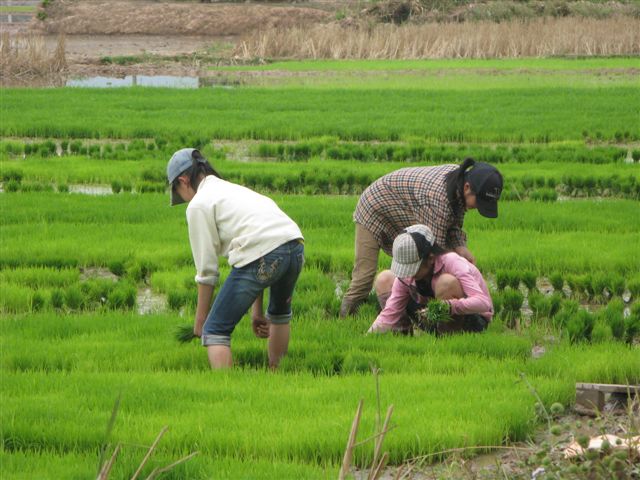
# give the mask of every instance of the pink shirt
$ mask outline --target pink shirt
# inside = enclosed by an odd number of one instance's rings
[[[448,300],[451,307],[451,313],[455,315],[479,314],[489,320],[493,317],[493,306],[489,291],[485,281],[477,267],[456,253],[452,252],[435,257],[434,272],[431,283],[433,291],[439,277],[445,272],[456,277],[460,283],[465,296],[464,298]],[[386,303],[384,308],[375,320],[374,325],[387,326],[395,325],[403,316],[410,298],[421,304],[426,304],[428,299],[418,294],[416,290],[416,281],[412,278],[401,279],[396,278],[393,284],[391,294]]]

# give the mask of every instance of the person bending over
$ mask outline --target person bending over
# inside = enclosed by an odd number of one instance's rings
[[[390,173],[373,182],[361,195],[353,216],[355,224],[355,257],[351,281],[340,308],[340,317],[344,318],[356,312],[360,304],[366,300],[371,290],[377,268],[379,249],[391,256],[393,239],[406,228],[416,224],[426,225],[430,228],[440,246],[454,251],[474,264],[474,258],[466,245],[466,236],[462,229],[464,217],[468,210],[477,208],[483,217],[494,218],[498,217],[498,202],[503,188],[503,178],[499,171],[491,165],[468,158],[460,165],[450,164],[428,167],[418,167],[404,168]]]
[[[252,305],[252,326],[257,337],[268,338],[269,365],[276,369],[281,357],[287,352],[290,333],[289,323],[292,316],[291,302],[294,289],[304,262],[303,236],[297,225],[270,199],[242,186],[223,180],[197,149],[185,148],[174,153],[167,166],[167,176],[171,189],[171,205],[188,202],[186,213],[190,243],[196,269],[195,280],[198,286],[198,299],[193,332],[201,338],[202,345],[207,347],[209,361],[213,369],[232,367],[231,335],[236,325]],[[218,256],[227,257],[232,269],[211,306],[214,289],[219,279]],[[266,317],[263,313],[263,290],[270,288],[269,302]]]
[[[381,333],[389,331],[404,333],[410,333],[414,324],[420,324],[419,312],[427,305],[428,300],[434,298],[442,300],[448,304],[451,321],[437,323],[436,333],[440,334],[460,331],[479,332],[486,329],[493,316],[493,304],[485,280],[477,267],[468,260],[455,252],[447,252],[438,246],[430,229],[424,225],[412,225],[394,239],[392,252],[393,256],[391,269],[380,272],[375,281],[375,290],[382,310],[369,329],[368,333]]]

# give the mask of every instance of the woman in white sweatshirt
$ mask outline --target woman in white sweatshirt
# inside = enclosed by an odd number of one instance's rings
[[[230,344],[231,334],[243,315],[252,307],[252,326],[257,337],[268,338],[269,365],[276,369],[280,359],[287,351],[290,332],[289,323],[292,316],[291,303],[293,291],[304,262],[303,237],[299,228],[271,199],[242,186],[223,180],[197,149],[185,148],[174,153],[167,166],[167,176],[171,189],[171,205],[188,202],[186,212],[190,243],[196,269],[195,281],[198,285],[198,300],[193,331],[207,348],[209,361],[213,369],[232,367],[232,356]],[[219,279],[218,256],[227,257],[232,269],[211,306],[214,289]],[[263,291],[270,287],[269,304],[264,316],[262,303]]]

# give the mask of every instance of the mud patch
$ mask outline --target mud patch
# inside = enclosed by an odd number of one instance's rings
[[[108,269],[100,267],[86,267],[80,269],[80,280],[85,281],[93,279],[107,279],[117,283],[119,277],[114,274]]]

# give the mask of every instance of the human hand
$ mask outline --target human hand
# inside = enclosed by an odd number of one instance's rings
[[[194,325],[193,331],[195,336],[200,337],[202,336],[202,331],[203,325],[196,322]]]
[[[204,325],[206,318],[199,319],[197,315],[194,321],[194,326],[193,331],[195,336],[200,337],[202,336],[203,325]]]
[[[269,322],[262,316],[252,316],[252,328],[255,335],[259,338],[269,338]]]
[[[476,263],[475,258],[471,253],[468,248],[464,246],[460,246],[455,248],[454,251],[459,255],[466,259],[471,263],[475,265]]]

